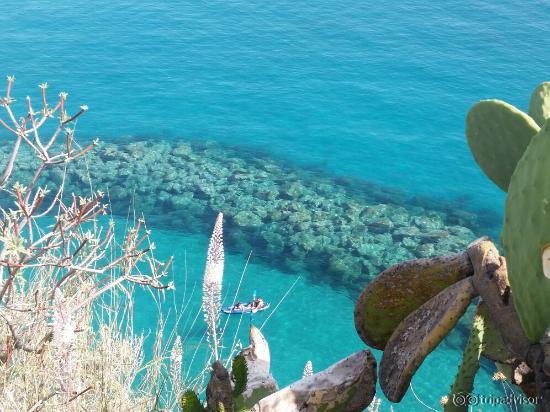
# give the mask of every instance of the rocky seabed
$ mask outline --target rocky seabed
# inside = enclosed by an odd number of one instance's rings
[[[454,208],[433,208],[408,199],[401,193],[359,180],[329,177],[294,167],[260,154],[247,153],[217,144],[197,144],[186,142],[160,142],[145,140],[126,143],[103,142],[83,159],[68,167],[67,192],[89,193],[89,175],[95,189],[108,192],[114,213],[126,216],[130,204],[139,214],[143,213],[150,223],[182,231],[207,233],[219,211],[226,215],[226,242],[230,250],[246,253],[250,250],[262,259],[285,270],[308,273],[310,279],[345,288],[355,294],[382,270],[400,261],[463,251],[472,239],[478,223],[476,215]],[[33,171],[31,153],[21,153],[14,179],[28,181],[23,174]],[[58,184],[62,178],[62,167],[48,169],[45,175],[49,185]]]

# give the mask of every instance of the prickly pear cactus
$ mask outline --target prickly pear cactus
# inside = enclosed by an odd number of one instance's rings
[[[467,308],[470,302],[477,294],[471,278],[466,278],[448,287],[405,318],[394,332],[386,345],[380,362],[379,383],[387,398],[393,402],[400,402],[410,386],[411,379],[421,364],[428,355],[454,327]]]
[[[485,174],[498,186],[503,190],[507,191],[511,177],[519,160],[525,151],[532,138],[541,129],[531,117],[515,107],[501,100],[483,100],[476,104],[469,110],[466,120],[466,131],[467,141],[474,158]]]
[[[538,125],[542,127],[544,124],[546,119],[550,117],[550,82],[545,82],[536,87],[532,95],[529,106],[529,115],[536,121]]]
[[[468,402],[457,401],[457,400],[468,399],[472,392],[474,385],[474,378],[480,366],[479,362],[483,347],[484,337],[484,317],[476,315],[473,320],[469,337],[463,354],[463,358],[454,382],[451,388],[451,392],[448,400],[444,407],[444,412],[464,412],[468,411],[469,406]]]
[[[247,383],[247,378],[248,370],[245,357],[241,353],[233,359],[232,366],[231,376],[234,383],[233,396],[238,397],[245,391]]]
[[[383,349],[394,331],[398,326],[408,315],[449,286],[473,274],[473,268],[466,252],[428,259],[420,259],[402,262],[387,269],[380,274],[367,286],[358,299],[355,306],[354,315],[355,327],[360,337],[367,345],[379,349]]]
[[[482,317],[484,326],[483,343],[482,356],[496,363],[503,364],[512,364],[515,360],[515,358],[511,351],[506,346],[502,336],[496,325],[492,319],[486,305],[483,301],[479,302],[477,310],[477,315]]]
[[[206,410],[201,403],[196,393],[192,390],[187,390],[182,396],[182,412],[206,412]]]
[[[514,295],[514,304],[518,313],[522,326],[530,340],[537,343],[550,323],[550,306],[549,302],[550,290],[550,273],[545,273],[543,266],[543,252],[550,243],[550,122],[547,121],[540,132],[534,136],[525,153],[518,163],[511,180],[506,201],[502,240],[506,254],[509,278]]]
[[[235,411],[246,411],[253,405],[263,398],[277,391],[278,387],[270,372],[270,354],[268,342],[258,328],[251,324],[249,336],[249,347],[243,349],[236,358],[240,356],[245,360],[246,366],[246,374],[245,389],[234,399]]]

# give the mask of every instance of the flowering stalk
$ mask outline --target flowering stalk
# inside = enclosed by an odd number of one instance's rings
[[[174,392],[176,400],[180,398],[181,386],[181,373],[182,369],[183,349],[180,336],[178,335],[173,345],[172,349],[170,353],[170,368],[172,384],[172,391]]]
[[[208,332],[208,340],[214,355],[216,362],[219,358],[218,352],[219,344],[217,330],[221,308],[221,294],[224,265],[223,226],[223,214],[219,213],[217,217],[209,245],[203,283],[202,308]]]

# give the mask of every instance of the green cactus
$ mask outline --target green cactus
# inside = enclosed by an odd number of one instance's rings
[[[261,399],[269,395],[274,391],[271,390],[264,390],[260,388],[253,390],[251,395],[246,400],[243,395],[243,394],[246,389],[248,378],[248,367],[245,356],[240,352],[233,360],[231,374],[234,384],[233,395],[235,412],[245,412],[249,411],[251,407]]]
[[[544,125],[545,121],[550,115],[550,82],[544,82],[538,86],[534,91],[531,97],[529,107],[529,115],[536,121],[538,125],[542,127]]]
[[[531,117],[515,107],[505,102],[498,100],[483,100],[473,106],[468,112],[466,120],[466,133],[468,144],[475,160],[487,176],[498,186],[503,190],[507,192],[511,177],[519,160],[525,151],[532,138],[541,129]]]
[[[428,259],[421,259],[402,262],[383,271],[367,286],[358,299],[355,306],[354,315],[355,327],[360,337],[367,345],[379,349],[384,349],[393,332],[407,316],[446,288],[473,274],[473,268],[466,252]]]
[[[277,385],[270,373],[270,354],[268,342],[258,328],[251,324],[249,336],[249,346],[242,349],[238,356],[244,357],[246,365],[246,375],[245,390],[234,398],[235,412],[247,410],[260,400],[278,390]]]
[[[468,307],[471,301],[477,294],[471,278],[466,278],[448,287],[405,318],[399,325],[392,335],[386,345],[380,362],[379,375],[379,383],[387,398],[393,402],[400,402],[410,386],[411,379],[423,361],[455,326]]]
[[[496,363],[503,364],[510,364],[515,360],[514,356],[506,346],[504,342],[501,334],[491,317],[486,305],[482,300],[477,307],[477,315],[483,317],[484,323],[483,345],[482,356]]]
[[[235,398],[242,394],[245,391],[247,382],[247,375],[248,371],[247,367],[246,360],[242,354],[238,354],[233,360],[232,365],[232,369],[231,373],[234,384],[233,395]]]
[[[256,404],[261,400],[271,395],[274,391],[267,388],[261,387],[253,390],[250,396],[245,399],[242,394],[235,398],[234,409],[235,407],[235,412],[247,412]]]
[[[514,304],[526,335],[534,342],[538,342],[550,322],[550,306],[547,301],[550,294],[550,280],[545,277],[541,253],[550,242],[550,125],[548,120],[540,131],[532,140],[525,153],[519,162],[511,180],[505,207],[505,215],[502,236],[502,241],[506,254],[509,278],[514,295]]]
[[[462,399],[466,399],[470,396],[473,389],[474,381],[475,376],[480,366],[479,362],[482,351],[484,339],[484,320],[483,316],[476,315],[474,317],[469,337],[463,354],[463,358],[454,382],[452,386],[449,398],[444,407],[444,412],[463,412],[468,411],[469,406],[469,402],[457,402],[457,397],[462,397]]]
[[[192,390],[186,390],[182,396],[182,412],[206,412],[206,410],[201,403],[199,399],[197,394]]]

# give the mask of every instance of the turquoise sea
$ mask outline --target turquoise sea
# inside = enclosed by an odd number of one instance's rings
[[[232,154],[241,154],[239,166],[246,173],[246,160],[261,156],[311,177],[338,185],[374,187],[376,202],[436,210],[448,216],[464,211],[470,218],[455,224],[470,228],[473,234],[498,236],[504,196],[474,165],[464,138],[464,118],[469,107],[481,98],[501,98],[525,110],[532,88],[548,78],[547,40],[550,36],[550,5],[545,1],[428,1],[360,2],[347,0],[291,1],[130,1],[6,0],[0,3],[0,75],[16,75],[15,95],[21,99],[27,94],[38,96],[37,84],[48,81],[51,94],[66,90],[74,107],[85,103],[91,108],[76,126],[82,143],[94,137],[116,143],[136,140],[203,143],[215,142]],[[300,377],[305,363],[311,359],[316,372],[364,346],[353,328],[353,306],[357,291],[328,280],[324,264],[296,268],[283,264],[290,249],[276,251],[257,246],[245,231],[227,239],[226,297],[230,299],[251,248],[253,252],[239,297],[245,300],[255,292],[276,303],[301,274],[295,286],[262,329],[271,345],[273,374],[281,387]],[[175,255],[176,299],[188,298],[193,286],[200,287],[210,227],[215,218],[215,201],[209,202],[209,209],[195,213],[193,219],[151,220],[159,256]],[[457,330],[428,358],[413,381],[414,391],[424,403],[438,410],[440,397],[446,394],[454,376],[465,337],[464,330]],[[384,399],[381,410],[427,410],[410,391],[402,403],[393,405]],[[136,315],[137,327],[147,329],[154,321],[146,296],[140,297]],[[492,371],[486,367],[478,377],[478,393],[499,395],[501,388],[490,380]],[[202,333],[197,325],[189,334],[189,355],[193,353]],[[151,169],[140,179],[155,181]],[[373,256],[362,261],[363,269],[375,261]],[[261,314],[254,321],[260,325],[270,314]],[[196,291],[192,313],[201,305]],[[164,210],[149,209],[150,214],[162,215]],[[227,330],[236,328],[232,319]],[[239,338],[247,338],[244,327]],[[383,260],[371,267],[383,267]]]

